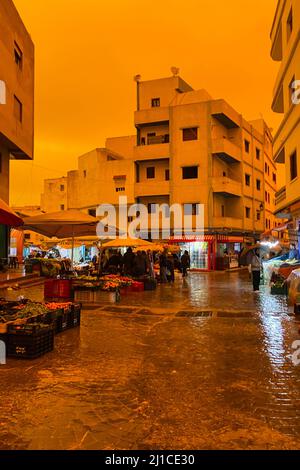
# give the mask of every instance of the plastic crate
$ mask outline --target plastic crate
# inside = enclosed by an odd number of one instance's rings
[[[57,316],[54,323],[54,329],[56,334],[62,333],[62,332],[66,331],[69,327],[69,317],[70,313],[63,310],[58,311],[60,312]]]
[[[271,294],[274,295],[288,295],[288,291],[287,286],[285,283],[282,287],[272,286],[271,289]]]
[[[28,359],[34,359],[38,358],[42,356],[48,352],[53,351],[54,347],[54,329],[51,327],[44,327],[38,329],[31,334],[19,332],[12,332],[7,335],[7,357],[15,358]]]
[[[73,295],[72,288],[72,280],[66,279],[49,279],[45,281],[44,288],[44,297],[47,298],[70,299],[71,299]]]
[[[71,311],[69,313],[68,318],[68,322],[69,328],[72,328],[79,327],[81,322],[81,304],[73,304]]]

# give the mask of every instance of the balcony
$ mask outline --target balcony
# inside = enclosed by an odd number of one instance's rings
[[[212,185],[213,191],[214,193],[218,193],[226,197],[241,197],[242,191],[242,184],[230,178],[226,177],[213,177],[212,180]]]
[[[212,153],[213,155],[217,156],[227,163],[241,163],[241,149],[230,141],[229,139],[224,138],[222,139],[217,139],[213,140],[212,147]]]
[[[286,197],[286,186],[285,186],[279,190],[275,195],[275,205],[278,206],[283,202],[285,201]]]
[[[243,219],[241,218],[227,217],[213,217],[213,228],[224,229],[224,228],[231,229],[243,229]]]
[[[134,149],[134,161],[140,161],[160,159],[168,159],[170,156],[170,143],[161,143],[157,141],[156,144],[135,146]],[[154,136],[157,137],[166,137],[164,136]]]
[[[169,143],[169,134],[165,134],[163,135],[149,136],[147,139],[147,145],[156,145],[164,143]]]
[[[212,116],[220,122],[224,126],[229,129],[232,129],[240,127],[241,118],[239,114],[229,105],[223,100],[214,100],[211,105],[211,112]]]
[[[135,126],[140,127],[144,125],[157,124],[162,123],[167,124],[169,121],[169,107],[154,107],[156,108],[152,108],[136,111],[134,117]]]
[[[163,181],[152,180],[148,181],[145,181],[137,183],[135,183],[135,197],[154,196],[160,196],[169,195],[170,191],[170,182],[168,181]]]

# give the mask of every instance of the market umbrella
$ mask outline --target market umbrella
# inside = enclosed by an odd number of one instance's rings
[[[268,247],[258,243],[256,244],[251,246],[245,247],[240,256],[240,264],[243,265],[249,265],[251,260],[251,256],[252,256],[254,250],[259,249],[262,253],[264,250],[264,252],[268,251]]]
[[[132,247],[142,247],[146,249],[150,249],[153,245],[152,243],[141,239],[136,238],[138,239],[127,238],[123,239],[121,238],[117,238],[106,243],[101,246],[102,249],[111,248]]]
[[[1,224],[13,227],[18,227],[22,225],[23,225],[23,221],[18,215],[14,213],[10,207],[1,199],[0,200],[0,224]]]
[[[78,210],[68,210],[52,213],[47,213],[32,217],[25,218],[25,223],[22,228],[25,230],[30,230],[41,234],[50,238],[55,237],[58,239],[72,238],[72,266],[73,264],[75,238],[85,236],[96,236],[96,228],[99,223],[98,219],[82,212]]]

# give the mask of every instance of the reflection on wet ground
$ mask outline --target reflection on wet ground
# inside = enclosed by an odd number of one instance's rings
[[[291,359],[293,341],[299,339],[299,322],[289,311],[285,297],[271,296],[265,287],[259,295],[253,294],[246,273],[221,274],[192,274],[187,281],[176,280],[175,285],[160,286],[157,291],[124,296],[119,306],[83,312],[82,329],[70,331],[57,337],[55,351],[34,362],[9,360],[7,365],[0,368],[0,449],[300,449],[300,366],[294,366]],[[40,287],[24,291],[25,295],[40,299],[43,292]],[[212,310],[212,315],[192,316],[194,310]]]

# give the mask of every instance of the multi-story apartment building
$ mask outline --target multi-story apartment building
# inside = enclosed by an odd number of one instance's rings
[[[293,97],[297,98],[299,88],[294,82],[300,79],[300,0],[279,0],[276,11],[271,33],[272,46],[271,55],[274,60],[281,62],[274,89],[274,97],[272,107],[273,111],[283,114],[283,119],[274,139],[274,160],[279,164],[285,165],[286,185],[276,193],[276,216],[289,220],[290,234],[290,241],[298,244],[300,216],[300,186],[299,182],[300,172],[300,104],[296,104]]]
[[[68,205],[68,181],[67,177],[60,177],[62,178],[50,179],[44,180],[44,192],[41,197],[41,207],[46,207],[46,212],[55,212],[67,209]],[[44,194],[48,195],[45,199]]]
[[[33,142],[34,130],[33,126],[34,112],[34,45],[12,1],[8,0],[1,0],[0,5],[0,81],[0,198],[9,203],[9,159],[33,159]],[[0,257],[6,257],[8,248],[8,232],[6,227],[0,225]]]
[[[274,226],[274,203],[276,187],[276,168],[272,156],[272,136],[264,120],[248,122],[224,100],[215,100],[204,90],[195,90],[178,76],[137,82],[137,108],[134,118],[136,136],[106,139],[106,149],[97,149],[79,158],[79,169],[68,173],[68,208],[81,208],[94,214],[98,204],[103,203],[117,204],[120,195],[127,195],[129,205],[134,202],[146,205],[151,213],[154,204],[171,204],[190,205],[189,210],[196,211],[196,204],[204,204],[204,210],[205,236],[181,237],[171,236],[171,240],[182,244],[183,249],[189,249],[192,260],[192,267],[202,269],[222,268],[225,251],[237,252],[246,240],[257,240],[264,231],[269,230]],[[43,211],[48,209],[50,194],[45,187]]]

